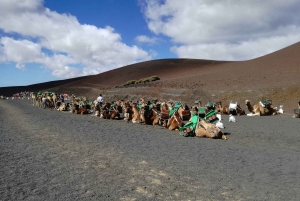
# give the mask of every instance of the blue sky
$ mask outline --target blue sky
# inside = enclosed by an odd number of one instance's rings
[[[257,0],[247,1],[236,1],[224,0],[220,1],[204,0],[137,0],[91,0],[87,1],[77,0],[0,0],[0,87],[9,86],[20,86],[87,75],[96,74],[138,62],[166,58],[188,58],[222,60],[249,60],[273,52],[300,41],[300,17],[297,13],[300,9],[300,1],[296,0],[284,1],[280,0],[266,1]]]

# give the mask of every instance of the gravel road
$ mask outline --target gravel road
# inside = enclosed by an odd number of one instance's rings
[[[0,200],[133,200],[281,200],[300,200],[300,119],[293,118],[288,114],[275,117],[236,117],[238,122],[234,123],[228,123],[228,116],[223,116],[228,141],[192,137],[184,138],[175,131],[169,131],[161,127],[135,124],[119,120],[106,120],[88,115],[75,115],[68,112],[60,112],[55,110],[43,109],[33,106],[26,100],[0,100]]]

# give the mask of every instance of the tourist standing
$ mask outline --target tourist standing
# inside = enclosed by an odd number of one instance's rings
[[[63,94],[60,94],[61,103],[62,102],[64,102],[64,98]]]
[[[103,99],[102,94],[100,94],[97,99],[97,100],[100,105],[101,107],[103,103]]]
[[[42,106],[44,110],[46,106],[46,97],[45,94],[42,98]]]

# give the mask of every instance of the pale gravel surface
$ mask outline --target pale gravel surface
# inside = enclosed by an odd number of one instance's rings
[[[119,121],[101,119],[87,115],[74,115],[67,112],[60,112],[48,109],[41,109],[33,106],[26,100],[0,100],[0,200],[300,200],[300,119],[292,118],[290,114],[277,117],[237,117],[238,123],[228,123],[228,117],[223,115],[228,141],[199,138],[184,138],[174,131],[169,131],[160,127],[135,124]]]

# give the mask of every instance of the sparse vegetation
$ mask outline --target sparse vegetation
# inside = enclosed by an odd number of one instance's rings
[[[143,83],[156,81],[161,79],[157,76],[149,76],[151,77],[143,78],[142,78],[138,80],[131,80],[126,82],[123,86],[126,86],[130,85]]]
[[[123,86],[127,86],[133,84],[134,84],[138,81],[134,80],[129,80],[131,81],[127,81]]]

